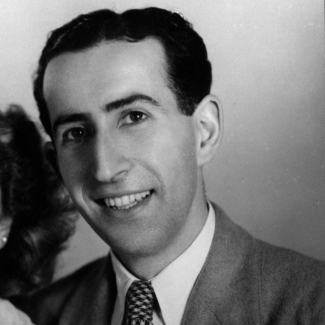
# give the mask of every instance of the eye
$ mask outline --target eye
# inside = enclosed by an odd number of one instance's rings
[[[83,139],[86,135],[86,130],[84,128],[80,127],[74,127],[70,129],[64,134],[64,138],[68,140],[79,140]]]
[[[122,124],[126,125],[129,124],[135,124],[140,122],[146,119],[148,116],[144,113],[140,111],[132,111],[125,115],[125,116],[122,121]]]

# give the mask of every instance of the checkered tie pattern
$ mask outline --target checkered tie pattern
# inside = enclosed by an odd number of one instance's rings
[[[155,294],[152,286],[150,281],[134,281],[129,288],[126,297],[125,306],[125,320],[124,324],[129,325],[152,325],[152,321],[154,298]]]

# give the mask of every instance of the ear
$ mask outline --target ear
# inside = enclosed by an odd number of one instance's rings
[[[198,144],[197,152],[198,166],[202,166],[211,160],[215,152],[221,141],[222,133],[223,129],[222,108],[220,100],[215,96],[210,94],[203,99],[197,107],[194,113],[195,120],[197,133],[197,146]]]
[[[10,232],[12,223],[12,219],[10,218],[3,218],[0,223],[0,249],[2,249],[5,245],[7,242]]]
[[[49,141],[45,143],[44,148],[45,156],[49,162],[55,172],[59,178],[60,179],[62,180],[62,177],[59,169],[59,165],[58,163],[56,150],[52,142],[50,141]]]

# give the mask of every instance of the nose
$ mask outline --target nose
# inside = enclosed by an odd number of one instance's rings
[[[117,142],[112,139],[108,139],[107,137],[103,137],[95,140],[95,143],[93,147],[93,156],[91,169],[92,175],[97,182],[103,182],[107,183],[117,181],[126,174],[130,167],[130,164],[128,160],[127,156],[123,150],[122,147],[118,146]]]

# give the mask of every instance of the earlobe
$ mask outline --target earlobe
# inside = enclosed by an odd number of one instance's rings
[[[214,154],[221,141],[223,127],[222,126],[222,108],[220,100],[215,96],[210,94],[203,99],[198,106],[195,112],[196,125],[197,129],[198,141],[198,152],[197,157],[199,166],[203,166],[205,164],[210,161]]]
[[[45,156],[48,161],[59,178],[60,179],[62,180],[62,177],[60,172],[58,163],[57,158],[57,154],[54,146],[52,142],[50,141],[49,141],[45,143],[44,148]]]

